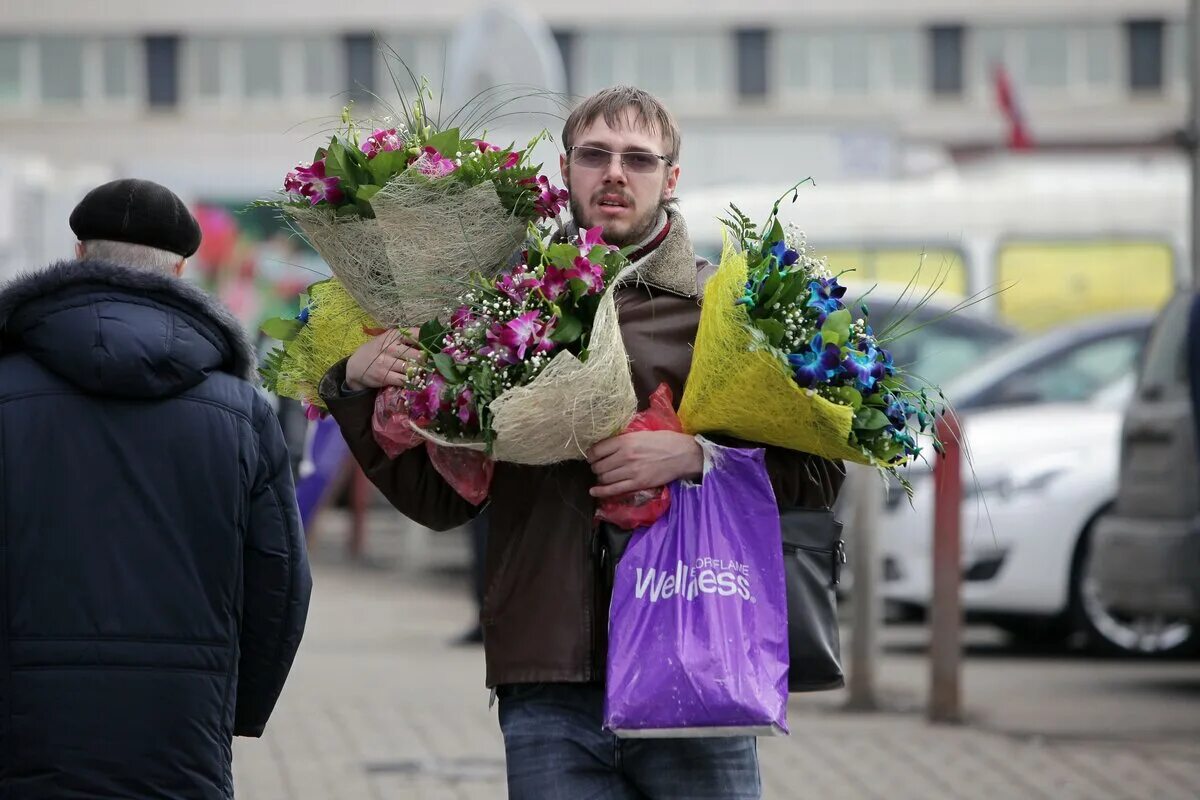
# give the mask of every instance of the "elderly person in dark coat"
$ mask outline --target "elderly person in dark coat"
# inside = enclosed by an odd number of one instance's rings
[[[9,800],[89,798],[232,798],[231,736],[261,736],[297,652],[307,612],[311,582],[286,451],[275,415],[251,382],[255,357],[238,323],[204,294],[177,277],[200,242],[200,228],[177,196],[148,181],[121,180],[90,192],[70,216],[79,258],[15,280],[0,289],[0,795]]]

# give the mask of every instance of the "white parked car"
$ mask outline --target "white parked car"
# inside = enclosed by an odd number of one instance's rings
[[[969,450],[963,473],[964,495],[962,512],[963,606],[969,617],[998,624],[1023,640],[1046,640],[1084,633],[1092,649],[1110,652],[1167,652],[1188,646],[1194,633],[1186,623],[1117,614],[1104,607],[1089,572],[1089,541],[1097,518],[1113,503],[1117,491],[1122,415],[1134,388],[1127,378],[1084,402],[1030,405],[977,411],[964,417],[963,426]],[[883,594],[887,601],[922,610],[928,607],[932,591],[930,568],[935,495],[931,473],[927,468],[910,474],[916,494],[911,505],[900,492],[891,492],[881,522],[881,548],[884,558]]]

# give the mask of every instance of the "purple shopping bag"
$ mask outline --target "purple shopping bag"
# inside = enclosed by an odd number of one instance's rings
[[[723,448],[701,440],[706,452],[703,484],[677,482],[671,486],[672,502],[668,513],[652,525],[636,531],[616,568],[610,613],[604,727],[624,737],[655,737],[754,735],[787,733],[786,712],[788,667],[787,612],[779,512],[764,464],[764,451]]]

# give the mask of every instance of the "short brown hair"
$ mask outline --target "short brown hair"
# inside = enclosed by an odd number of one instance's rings
[[[625,111],[632,109],[635,122],[641,128],[661,134],[666,140],[668,148],[667,156],[674,162],[678,161],[681,144],[681,134],[677,123],[671,113],[662,102],[648,92],[629,85],[619,85],[604,89],[583,100],[571,113],[565,123],[563,133],[563,148],[570,148],[576,135],[601,116],[610,127],[616,127],[623,124]]]

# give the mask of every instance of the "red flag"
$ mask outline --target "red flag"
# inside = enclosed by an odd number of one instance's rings
[[[1008,138],[1008,147],[1013,150],[1026,150],[1033,149],[1034,143],[1028,128],[1024,113],[1019,103],[1014,89],[1004,66],[998,64],[994,69],[994,76],[997,101],[1004,115],[1009,127]]]

